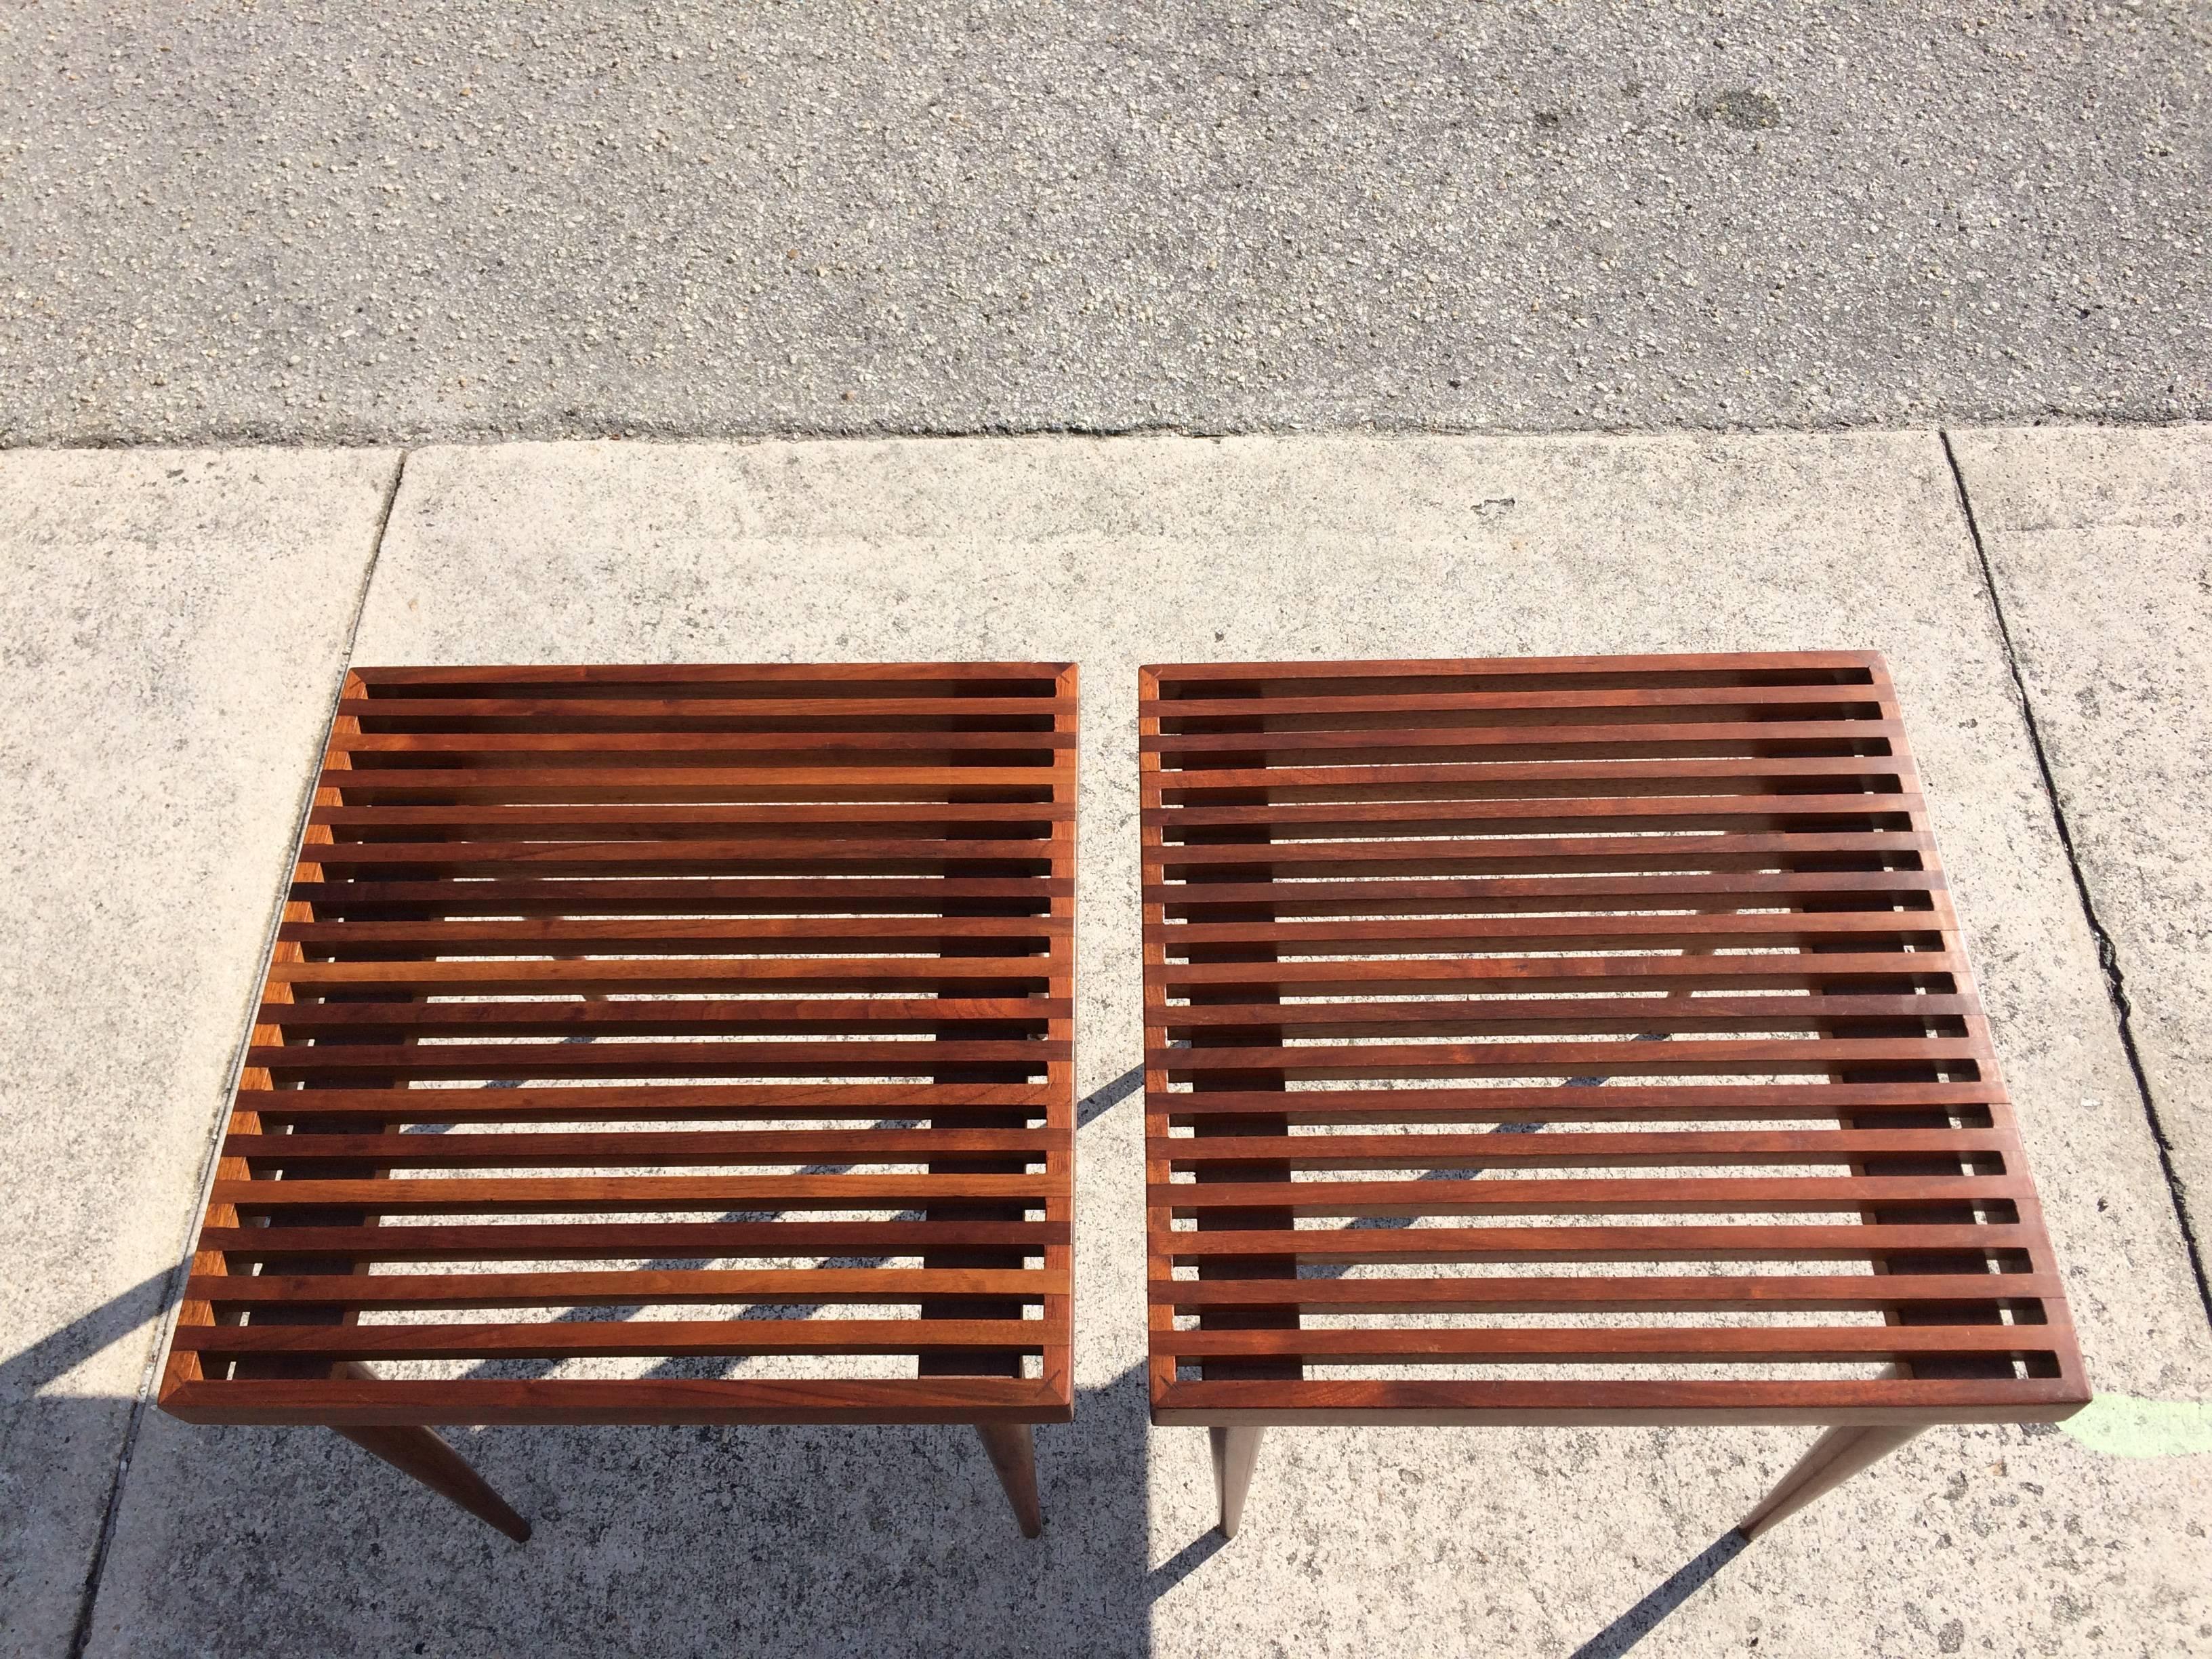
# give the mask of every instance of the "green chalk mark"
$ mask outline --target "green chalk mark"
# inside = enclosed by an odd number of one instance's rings
[[[2119,1395],[2099,1394],[2081,1411],[2057,1425],[2068,1436],[2095,1452],[2118,1457],[2165,1457],[2212,1452],[2212,1402],[2155,1401]]]

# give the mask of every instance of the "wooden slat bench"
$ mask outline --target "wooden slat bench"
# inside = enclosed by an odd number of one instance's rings
[[[1072,997],[1077,699],[1071,665],[358,668],[347,677],[161,1383],[161,1407],[192,1422],[328,1425],[519,1539],[528,1527],[431,1431],[435,1424],[974,1423],[1027,1534],[1041,1527],[1030,1425],[1071,1418]]]
[[[1233,1533],[1267,1424],[1812,1424],[1828,1431],[1741,1526],[1753,1534],[1932,1424],[2063,1419],[2089,1397],[2058,1277],[1969,971],[1887,667],[1873,653],[1167,666],[1140,674],[1151,1394],[1154,1422],[1212,1428],[1224,1530]]]

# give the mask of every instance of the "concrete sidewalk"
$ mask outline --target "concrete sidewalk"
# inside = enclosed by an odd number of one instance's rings
[[[7,1653],[652,1651],[1553,1653],[2175,1653],[2212,1639],[2212,1460],[2116,1456],[2061,1431],[1938,1431],[1739,1556],[1723,1531],[1809,1437],[1789,1431],[1285,1431],[1272,1438],[1237,1543],[1214,1537],[1202,1436],[1145,1425],[1135,850],[1134,666],[1150,659],[1875,647],[1891,659],[2100,1394],[2192,1402],[2212,1394],[2212,1334],[2182,1218],[2203,1237],[2212,1148],[2203,996],[2212,737],[2185,672],[2212,630],[2212,430],[1613,440],[1285,439],[530,446],[387,452],[0,455],[6,644],[4,859],[21,903],[0,918],[15,1186],[1,1224]],[[468,1453],[538,1526],[520,1551],[323,1432],[191,1428],[134,1408],[193,1206],[330,702],[347,656],[362,662],[1071,657],[1085,669],[1078,1421],[1039,1436],[1048,1536],[1024,1545],[966,1436],[950,1430],[500,1431],[475,1435]],[[2179,1453],[2149,1416],[2126,1450]]]

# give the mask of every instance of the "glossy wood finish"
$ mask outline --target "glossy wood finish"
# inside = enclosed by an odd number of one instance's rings
[[[518,1542],[526,1542],[532,1535],[532,1526],[499,1496],[434,1430],[417,1425],[340,1425],[332,1431],[413,1478]]]
[[[1066,664],[359,669],[347,677],[162,1380],[161,1404],[187,1420],[374,1427],[490,1423],[964,1422],[1017,1427],[1069,1418],[1076,670]]]
[[[1172,666],[1140,674],[1152,1406],[1159,1424],[1744,1422],[1875,1425],[2060,1419],[2088,1397],[2064,1298],[1966,961],[1888,672],[1872,653]]]
[[[978,1423],[975,1427],[988,1456],[1016,1514],[1020,1528],[1025,1537],[1036,1538],[1042,1534],[1043,1523],[1036,1474],[1033,1427],[1027,1424],[1005,1423]]]

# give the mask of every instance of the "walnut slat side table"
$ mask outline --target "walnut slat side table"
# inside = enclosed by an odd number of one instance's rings
[[[161,1407],[191,1422],[328,1425],[518,1539],[529,1528],[433,1431],[434,1424],[974,1423],[1026,1533],[1040,1528],[1030,1425],[1071,1419],[1072,999],[1077,701],[1071,665],[357,669],[348,676],[161,1387]]]
[[[1171,666],[1141,672],[1151,1400],[1155,1423],[1211,1427],[1224,1532],[1233,1533],[1266,1424],[1809,1424],[1827,1432],[1741,1526],[1753,1535],[1932,1424],[2063,1419],[2089,1397],[2057,1273],[1965,957],[1886,665],[1871,653]]]

